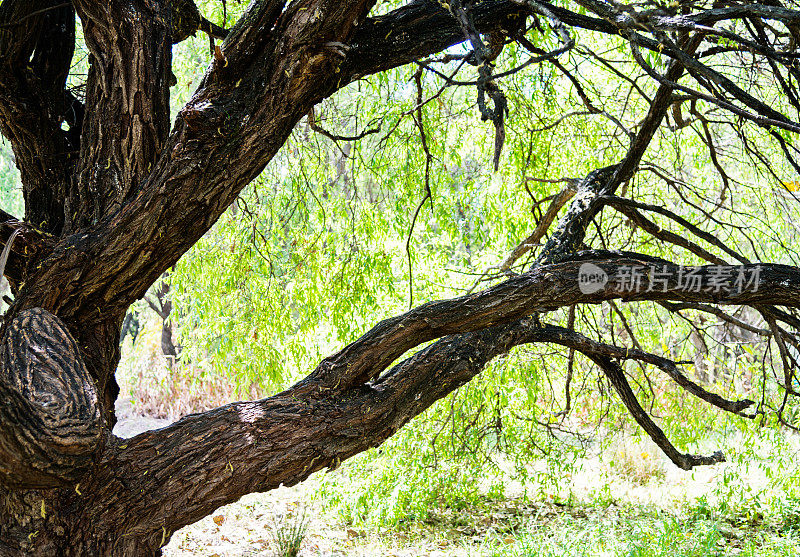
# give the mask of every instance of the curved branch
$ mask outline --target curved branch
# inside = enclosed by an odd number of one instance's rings
[[[677,384],[689,393],[721,409],[732,413],[740,414],[755,403],[748,399],[736,401],[730,401],[715,393],[711,393],[682,374],[674,361],[637,349],[623,348],[598,342],[572,330],[547,324],[544,329],[548,334],[547,341],[576,350],[592,358],[602,358],[620,360],[634,360],[654,365],[663,371]]]
[[[332,469],[351,456],[383,442],[412,418],[480,372],[488,361],[513,347],[540,337],[540,329],[529,319],[508,325],[443,339],[396,366],[375,384],[359,386],[335,396],[318,399],[298,398],[287,392],[262,401],[234,403],[202,414],[191,415],[163,429],[147,432],[127,441],[117,440],[107,450],[93,472],[80,485],[80,494],[68,493],[79,512],[92,513],[91,507],[80,504],[82,500],[109,501],[102,511],[87,517],[94,528],[103,531],[132,531],[149,539],[154,548],[165,544],[174,531],[209,514],[213,509],[253,492],[294,485],[322,468]],[[108,520],[124,518],[126,522],[109,524]]]
[[[679,224],[696,236],[708,242],[743,264],[749,264],[750,260],[729,247],[715,236],[693,224],[688,220],[661,206],[643,203],[637,201],[616,196],[604,196],[602,199],[603,202],[616,208],[624,206],[649,211],[665,216],[670,219]]]
[[[636,209],[626,204],[620,203],[612,206],[621,213],[630,219],[630,221],[641,228],[650,235],[661,240],[683,248],[696,255],[706,261],[719,265],[727,265],[726,261],[711,253],[694,242],[686,238],[668,230],[662,228],[654,222],[645,217],[643,214]]]
[[[445,335],[474,330],[518,319],[536,312],[548,311],[578,303],[593,303],[618,298],[626,301],[659,300],[740,304],[769,304],[800,307],[800,268],[780,265],[765,265],[685,267],[650,258],[632,259],[624,257],[600,259],[602,251],[577,255],[576,260],[536,267],[528,273],[515,277],[482,292],[450,300],[426,303],[400,316],[382,321],[361,338],[322,362],[312,374],[291,389],[296,396],[347,389],[375,377],[393,361],[415,346]],[[590,280],[592,274],[599,277],[592,292],[587,281],[581,287],[580,280]]]
[[[79,509],[82,498],[109,501],[102,514],[90,516],[93,526],[101,530],[136,531],[156,547],[165,544],[173,532],[247,493],[296,484],[322,468],[332,469],[351,456],[383,442],[416,415],[478,374],[490,360],[521,344],[547,342],[578,346],[607,367],[616,365],[605,360],[608,347],[586,344],[572,332],[541,324],[528,318],[480,331],[445,337],[392,368],[374,381],[322,397],[298,397],[294,389],[262,401],[234,403],[202,414],[191,415],[163,429],[143,433],[133,439],[113,442],[92,475],[80,485],[80,494],[68,493]],[[654,423],[642,421],[645,428],[681,468],[722,461],[722,456],[700,457],[678,453]],[[632,393],[626,394],[623,386],[623,399],[630,405]],[[749,404],[745,401],[731,404],[736,408]],[[113,518],[127,522],[105,523]],[[115,512],[116,507],[124,508],[126,512]],[[161,504],[168,497],[171,505]]]

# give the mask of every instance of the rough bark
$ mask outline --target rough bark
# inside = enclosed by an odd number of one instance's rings
[[[489,359],[532,337],[537,328],[527,321],[505,327],[443,340],[389,372],[380,382],[356,388],[338,398],[298,398],[291,391],[264,401],[232,404],[201,415],[189,416],[167,428],[124,441],[116,440],[104,451],[101,463],[79,486],[80,494],[70,490],[60,494],[59,506],[66,504],[81,514],[78,525],[91,525],[91,531],[73,531],[67,523],[60,528],[38,515],[31,522],[24,511],[0,525],[0,539],[18,539],[26,552],[40,552],[64,546],[64,535],[72,540],[71,554],[153,555],[175,530],[252,491],[262,491],[296,483],[323,468],[335,468],[343,460],[381,442],[439,398],[475,376]],[[33,492],[18,491],[6,495],[15,509],[24,509],[26,500]],[[33,540],[27,541],[32,530],[40,532]]]
[[[10,488],[67,486],[80,478],[92,462],[107,434],[103,429],[96,388],[83,363],[77,343],[60,320],[48,312],[38,308],[20,312],[7,327],[0,352],[0,396],[4,402],[0,409],[0,421],[3,425],[0,435],[0,483]]]
[[[161,151],[169,131],[169,85],[171,73],[171,12],[169,3],[147,0],[138,2],[74,2],[83,23],[85,41],[91,53],[86,96],[86,103],[93,108],[83,123],[80,157],[73,188],[66,198],[67,232],[73,232],[98,222],[106,215],[117,211],[139,186],[148,174]]]
[[[56,235],[62,231],[64,223],[64,205],[71,176],[76,161],[84,108],[65,88],[75,42],[75,13],[71,6],[57,0],[4,0],[0,6],[0,130],[11,143],[21,175],[26,209],[25,221],[32,226]],[[69,127],[62,131],[62,122]]]

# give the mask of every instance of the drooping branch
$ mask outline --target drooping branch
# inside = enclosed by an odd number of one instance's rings
[[[610,195],[633,175],[667,111],[675,105],[675,91],[693,77],[700,85],[681,98],[700,98],[694,92],[707,91],[720,106],[765,111],[762,101],[720,79],[713,62],[697,62],[724,50],[693,54],[705,37],[731,37],[723,31],[701,28],[724,18],[693,21],[692,27],[675,21],[625,19],[644,15],[609,4],[610,12],[586,0],[603,20],[548,5],[547,12],[564,24],[615,34],[622,30],[637,52],[647,47],[673,60],[652,100],[647,117],[629,130],[620,118],[608,116],[633,142],[621,163],[592,174],[584,182],[563,226],[534,269],[479,294],[427,304],[377,325],[362,338],[326,360],[304,382],[269,400],[228,406],[113,446],[97,461],[93,476],[57,496],[101,532],[124,532],[112,543],[162,545],[175,529],[248,492],[289,484],[381,441],[436,400],[476,374],[494,356],[525,342],[551,342],[584,352],[601,367],[639,424],[683,468],[719,461],[721,456],[699,457],[679,453],[641,406],[618,361],[629,357],[658,366],[687,391],[729,411],[741,412],[749,401],[727,401],[693,383],[670,361],[639,349],[631,351],[539,325],[525,316],[576,304],[615,299],[668,301],[698,308],[720,303],[751,305],[763,312],[785,363],[793,364],[792,340],[778,321],[798,323],[795,315],[771,304],[800,307],[800,269],[775,265],[684,267],[643,255],[582,252],[588,226],[611,199],[627,209],[633,206]],[[462,41],[465,27],[436,2],[415,2],[379,18],[367,18],[372,2],[339,3],[331,0],[255,1],[215,54],[212,66],[167,138],[167,97],[170,43],[196,28],[194,11],[185,27],[173,11],[177,4],[144,0],[123,11],[121,1],[104,4],[77,1],[93,60],[88,86],[90,101],[74,193],[79,203],[67,207],[69,233],[39,265],[11,314],[12,324],[35,314],[23,309],[41,305],[56,312],[73,330],[82,327],[81,350],[113,360],[122,313],[193,244],[280,149],[295,124],[318,102],[359,77],[406,63]],[[4,459],[16,462],[26,451],[29,467],[40,475],[30,479],[25,469],[8,467],[5,482],[12,486],[38,486],[77,482],[95,438],[83,431],[76,438],[79,458],[65,458],[57,442],[32,450],[2,438],[0,444],[17,452]],[[533,3],[489,1],[460,5],[475,45],[483,34],[521,36]],[[112,365],[98,373],[91,358],[83,358],[89,365],[65,374],[96,381],[100,402],[84,401],[87,410],[113,407]],[[391,363],[421,344],[451,334],[390,370]],[[753,49],[792,75],[787,56],[776,56],[770,49]],[[59,339],[62,353],[78,353],[74,341]],[[9,333],[4,339],[23,348],[27,339]],[[639,206],[628,212],[650,226]],[[792,388],[791,375],[786,374],[783,386]],[[125,40],[112,41],[119,27]],[[94,415],[85,420],[101,430]],[[676,28],[678,40],[663,34]],[[794,81],[782,87],[791,96]],[[56,320],[46,330],[62,330]],[[24,428],[7,431],[9,440]],[[140,554],[129,547],[119,554]],[[67,388],[81,390],[84,380]],[[697,244],[683,244],[698,253]],[[29,457],[39,449],[42,459]]]
[[[66,319],[101,320],[107,316],[87,317],[100,307],[116,317],[192,245],[278,150],[296,122],[318,101],[360,76],[399,65],[463,41],[463,31],[449,13],[436,3],[413,3],[379,18],[366,18],[371,2],[348,5],[307,1],[285,8],[282,2],[255,2],[225,41],[199,90],[180,114],[171,138],[166,139],[170,31],[167,14],[158,3],[143,2],[132,15],[117,4],[77,3],[93,60],[88,85],[91,113],[84,128],[79,177],[73,192],[82,206],[68,208],[70,230],[86,229],[64,240],[45,262],[31,289],[45,292],[45,285],[59,285],[51,293],[20,302],[20,308],[43,304]],[[530,297],[524,283],[510,281],[470,301],[472,314],[462,313],[448,324],[438,324],[422,310],[410,317],[411,333],[420,335],[412,341],[393,342],[409,333],[385,331],[387,342],[364,352],[375,355],[391,341],[394,348],[377,358],[378,366],[365,363],[344,377],[345,385],[373,377],[376,370],[425,338],[431,340],[444,333],[476,329],[568,302],[605,300],[576,293],[577,266],[569,269],[572,291],[561,300]],[[631,176],[673,100],[672,89],[690,60],[676,56],[647,116],[623,162],[586,182],[593,184],[591,207],[578,215],[578,226],[558,236],[558,258],[546,250],[545,261],[568,257],[582,245],[583,231],[603,203],[602,198]],[[523,3],[487,1],[468,7],[475,31],[517,30],[530,8]],[[547,7],[562,22],[607,33],[621,28],[604,20],[578,15],[560,8]],[[716,292],[702,292],[693,297],[675,290],[662,298],[708,302],[726,298]],[[793,303],[778,290],[754,297],[765,303]],[[699,33],[675,47],[690,56],[700,39]],[[534,283],[560,270],[542,265]],[[338,370],[325,381],[308,383],[329,388],[338,381]],[[120,25],[129,44],[111,40]],[[633,37],[644,46],[657,48],[659,43]],[[127,59],[142,65],[142,72],[124,64]]]
[[[609,299],[640,300],[673,300],[689,302],[745,304],[775,304],[800,308],[800,269],[779,265],[681,267],[651,258],[607,257],[599,260],[594,252],[583,259],[542,266],[480,293],[452,300],[428,303],[398,317],[381,322],[360,339],[322,362],[315,372],[281,396],[281,400],[304,401],[303,405],[343,396],[354,390],[359,392],[369,380],[377,378],[391,362],[419,344],[450,334],[467,332],[463,337],[469,345],[470,331],[479,331],[496,324],[511,323],[532,313],[546,311],[579,303],[594,303]],[[586,282],[582,274],[589,264],[589,273],[604,275],[608,281],[595,291],[586,293]],[[647,356],[641,356],[641,360],[659,365],[684,387],[688,384],[666,365]],[[606,356],[615,354],[594,348],[594,352]],[[376,385],[383,384],[392,373],[378,379]],[[280,406],[290,417],[297,412]],[[550,341],[558,342],[551,334]]]
[[[680,453],[669,440],[661,429],[652,419],[642,407],[630,386],[620,365],[609,357],[587,353],[585,355],[597,364],[604,372],[612,384],[628,410],[637,422],[648,435],[669,458],[675,464],[683,470],[690,470],[697,466],[715,464],[726,461],[723,453],[718,451],[709,456]]]
[[[551,325],[545,325],[543,330],[548,342],[561,345],[580,352],[593,359],[598,358],[603,359],[603,370],[607,365],[606,361],[613,360],[623,361],[633,360],[654,365],[663,371],[677,384],[690,394],[728,412],[740,414],[755,403],[748,399],[736,401],[727,400],[719,395],[708,391],[685,376],[677,367],[676,363],[669,359],[637,349],[624,348],[595,341],[573,330]]]
[[[92,57],[88,88],[90,113],[85,123],[78,178],[72,191],[80,206],[69,205],[67,230],[80,232],[63,241],[47,261],[32,288],[56,285],[43,299],[24,300],[20,307],[43,304],[68,318],[82,318],[101,307],[116,316],[202,235],[248,182],[270,160],[297,121],[312,105],[353,79],[414,60],[463,40],[463,27],[440,5],[429,2],[412,3],[379,18],[367,18],[372,2],[349,5],[309,0],[286,8],[282,2],[255,2],[219,50],[206,80],[181,114],[173,135],[167,140],[169,61],[170,43],[178,37],[175,8],[179,3],[141,2],[132,7],[122,2],[104,3],[76,2]],[[48,110],[48,102],[72,103],[64,94],[64,82],[74,43],[74,14],[72,7],[43,2],[4,1],[0,7],[0,55],[3,59],[1,90],[7,117],[0,117],[10,131],[21,165],[34,165],[22,177],[39,174],[40,189],[27,186],[29,211],[43,211],[31,223],[55,232],[62,228],[57,219],[70,173],[69,164],[51,176],[43,158],[78,145],[59,129],[69,116]],[[562,23],[606,33],[637,29],[629,39],[644,48],[661,49],[674,60],[629,153],[620,166],[607,171],[595,194],[609,193],[634,171],[661,120],[684,66],[708,81],[718,77],[690,57],[706,25],[744,14],[707,12],[691,20],[692,26],[664,18],[642,21],[656,39],[645,40],[631,20],[607,17],[608,6],[589,3],[602,20],[543,4]],[[463,7],[473,34],[507,30],[518,31],[531,8],[528,2],[489,1]],[[461,316],[467,328],[455,321],[423,337],[489,325],[491,295],[475,300],[474,317]],[[696,32],[693,41],[658,43],[661,31],[674,29]],[[499,312],[502,321],[541,308],[536,302]],[[757,13],[793,25],[795,11],[763,10]],[[561,236],[570,243],[559,257],[571,256],[584,237],[570,232]],[[764,107],[728,87],[727,92],[755,111]],[[38,84],[45,101],[26,94],[25,85]],[[580,215],[582,231],[593,216],[593,209]],[[364,368],[354,376],[357,380],[375,373]],[[697,300],[717,301],[712,294]],[[118,32],[126,41],[115,41]]]

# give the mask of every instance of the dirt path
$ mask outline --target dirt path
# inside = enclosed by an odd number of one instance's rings
[[[130,399],[118,399],[115,409],[118,421],[113,430],[113,434],[123,438],[129,438],[145,431],[164,427],[172,423],[172,420],[154,418],[135,414]]]

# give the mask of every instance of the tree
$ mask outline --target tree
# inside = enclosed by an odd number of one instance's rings
[[[173,332],[171,316],[172,310],[172,302],[169,296],[170,291],[169,276],[169,270],[162,277],[161,281],[154,293],[156,300],[154,301],[146,296],[145,299],[148,305],[157,315],[162,320],[161,344],[162,354],[169,359],[170,365],[174,362],[180,351],[173,341]]]
[[[15,296],[3,323],[0,425],[0,551],[8,555],[157,555],[175,530],[250,492],[291,485],[385,440],[420,412],[479,373],[489,360],[522,343],[553,343],[585,355],[602,370],[636,421],[680,468],[722,461],[723,455],[698,456],[679,452],[640,404],[621,363],[630,359],[659,368],[689,393],[725,410],[753,417],[752,400],[729,401],[691,380],[671,358],[595,339],[545,318],[555,309],[610,300],[655,301],[670,311],[699,310],[769,337],[779,351],[775,379],[787,397],[796,394],[800,268],[755,261],[669,208],[643,203],[623,193],[657,131],[696,124],[725,185],[731,179],[718,164],[714,125],[730,126],[766,173],[786,164],[799,171],[794,136],[800,130],[797,56],[800,11],[782,4],[680,2],[642,5],[583,0],[567,7],[533,0],[490,0],[444,4],[419,0],[372,17],[375,2],[255,1],[229,31],[207,22],[190,0],[114,0],[108,3],[3,0],[0,11],[0,127],[13,149],[26,203],[23,220],[4,213],[0,231],[10,255],[4,270]],[[524,65],[551,63],[572,82],[588,113],[612,116],[592,102],[593,90],[558,58],[576,48],[577,36],[622,36],[638,66],[658,85],[634,129],[618,122],[629,142],[617,164],[595,170],[559,194],[537,229],[500,268],[508,278],[484,290],[455,299],[429,302],[379,323],[364,336],[324,360],[302,381],[272,398],[221,407],[127,441],[112,437],[120,329],[126,310],[198,240],[277,153],[297,123],[321,101],[360,78],[413,62],[456,85],[456,79],[434,69],[439,61],[476,67],[477,110],[495,129],[495,166],[503,149],[508,106],[500,78],[493,65],[505,46],[518,45],[532,53]],[[651,237],[680,247],[712,265],[685,267],[663,258],[586,246],[588,229],[598,225],[605,208],[614,208]],[[203,80],[170,127],[171,47],[198,30],[224,42],[213,45],[213,60]],[[76,40],[76,15],[91,57],[82,100],[66,86]],[[570,197],[572,202],[531,266],[512,274],[512,265],[543,238]],[[751,307],[767,324],[766,330],[746,323],[718,307],[727,304]],[[657,226],[646,213],[660,214],[683,231],[678,233]],[[526,36],[535,27],[549,39],[534,43]],[[404,353],[430,341],[434,343],[392,366]],[[446,49],[463,42],[470,52],[458,56]],[[618,71],[619,81],[639,83]],[[442,60],[425,58],[446,50]]]

